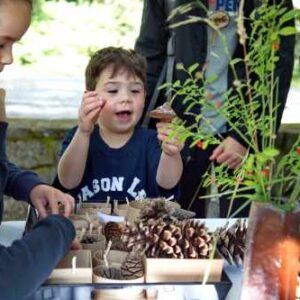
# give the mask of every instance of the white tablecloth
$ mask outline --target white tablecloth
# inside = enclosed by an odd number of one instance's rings
[[[3,222],[0,227],[0,244],[8,246],[15,240],[21,238],[24,230],[25,225],[25,221],[10,221],[6,222]],[[231,266],[225,261],[224,269],[227,274],[232,282],[232,286],[225,300],[235,300],[239,299],[239,297],[242,281],[242,269],[235,266]],[[212,231],[221,226],[225,224],[228,221],[224,219],[206,219],[200,221],[205,221],[206,224]],[[212,294],[210,295],[206,294],[203,299],[210,300],[215,300],[217,297]],[[195,298],[184,298],[187,299],[200,299],[196,297],[197,290],[195,290]],[[173,295],[171,300],[177,300],[177,298],[175,299]],[[232,223],[236,220],[230,220],[230,223]],[[189,295],[193,292],[189,289]],[[210,293],[208,289],[207,293]],[[168,295],[171,296],[172,293]]]

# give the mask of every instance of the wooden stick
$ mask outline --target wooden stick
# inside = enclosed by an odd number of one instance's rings
[[[93,225],[92,221],[89,225],[89,235],[92,235]]]
[[[103,256],[104,262],[106,267],[109,268],[109,266],[107,258],[109,252],[112,245],[112,242],[111,239],[108,243],[107,248],[106,248]]]
[[[171,196],[165,199],[165,201],[169,201],[173,199],[174,199],[174,195]]]
[[[72,273],[73,275],[76,271],[77,257],[78,256],[73,256],[72,259]]]

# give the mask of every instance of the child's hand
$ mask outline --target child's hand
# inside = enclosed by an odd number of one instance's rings
[[[88,91],[84,93],[83,97],[82,102],[79,109],[79,128],[81,132],[89,134],[93,131],[94,126],[96,123],[99,117],[99,115],[106,101],[101,97],[99,96],[98,92],[94,91]]]
[[[184,146],[184,143],[181,141],[179,139],[176,135],[174,137],[173,135],[173,131],[170,123],[166,123],[160,122],[156,125],[158,133],[158,138],[162,143],[162,149],[165,154],[169,156],[172,156],[180,153]]]

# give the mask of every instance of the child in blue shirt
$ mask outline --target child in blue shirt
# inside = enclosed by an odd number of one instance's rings
[[[145,98],[146,63],[144,58],[133,51],[120,48],[109,47],[96,52],[91,59],[86,69],[86,91],[79,109],[79,116],[78,125],[67,133],[62,146],[61,156],[58,166],[58,176],[59,184],[78,200],[91,202],[104,201],[108,198],[122,200],[127,199],[131,200],[149,197],[168,196],[175,193],[182,173],[182,161],[180,153],[184,144],[175,137],[170,138],[171,129],[169,124],[161,122],[157,124],[157,131],[136,127],[144,108]]]

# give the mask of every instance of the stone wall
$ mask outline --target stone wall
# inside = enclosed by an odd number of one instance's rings
[[[47,183],[51,183],[55,175],[59,150],[66,130],[70,128],[76,124],[76,120],[34,120],[10,119],[9,124],[7,147],[9,158],[13,162],[24,169],[28,169],[34,171],[44,178]],[[283,126],[278,135],[278,143],[279,147],[283,152],[287,152],[295,140],[300,131],[300,124],[295,125],[287,125]],[[15,201],[6,197],[5,205],[4,220],[22,219],[26,218],[27,204]]]
[[[17,165],[23,168],[23,169],[32,170],[39,174],[47,183],[51,183],[54,177],[55,176],[59,150],[66,130],[70,128],[76,124],[76,120],[39,120],[17,119],[9,119],[9,123],[7,141],[7,151],[9,159]],[[16,201],[6,196],[3,220],[19,219],[24,219],[27,212],[27,204],[20,201]]]

